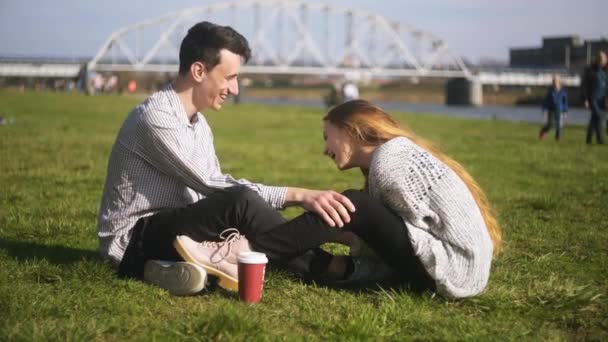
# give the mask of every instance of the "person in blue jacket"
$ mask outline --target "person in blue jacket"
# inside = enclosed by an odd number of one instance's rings
[[[548,131],[555,125],[555,136],[556,140],[559,140],[561,135],[561,131],[563,127],[565,116],[568,110],[568,97],[566,91],[562,89],[560,75],[554,75],[552,81],[552,85],[548,90],[543,102],[542,109],[546,119],[546,124],[541,129],[539,133],[539,138],[543,140]]]

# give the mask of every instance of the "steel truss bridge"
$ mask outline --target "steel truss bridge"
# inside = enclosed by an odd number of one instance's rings
[[[205,20],[233,27],[248,39],[253,53],[252,59],[242,69],[242,74],[276,74],[341,76],[358,78],[389,77],[417,77],[465,78],[486,84],[507,85],[545,85],[551,82],[551,72],[503,70],[499,71],[471,71],[462,60],[442,39],[431,33],[372,12],[300,0],[240,0],[184,9],[121,28],[111,34],[88,64],[88,69],[102,72],[129,71],[152,72],[178,72],[179,46],[188,29],[196,23]],[[43,77],[73,77],[78,74],[79,64],[29,64],[0,62],[0,76]],[[562,76],[562,84],[574,86],[580,85],[579,76]]]

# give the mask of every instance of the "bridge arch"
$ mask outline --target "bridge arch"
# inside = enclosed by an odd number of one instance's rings
[[[120,28],[111,34],[88,65],[90,70],[109,71],[140,71],[177,72],[178,66],[179,46],[188,29],[196,23],[205,20],[220,24],[233,26],[249,40],[253,53],[251,61],[243,67],[243,73],[328,74],[368,73],[375,76],[448,77],[470,77],[471,73],[460,57],[442,40],[434,34],[369,11],[348,8],[301,0],[243,0],[230,2],[224,2],[185,9]]]

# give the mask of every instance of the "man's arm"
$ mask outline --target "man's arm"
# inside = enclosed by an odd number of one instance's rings
[[[298,205],[321,216],[331,226],[342,227],[344,222],[350,222],[348,211],[354,212],[354,206],[346,197],[333,191],[322,191],[305,189],[268,186],[250,182],[244,179],[237,180],[227,174],[222,174],[216,154],[211,151],[206,151],[201,142],[195,139],[184,125],[179,123],[179,119],[169,113],[159,112],[149,113],[141,119],[141,125],[138,131],[140,145],[136,150],[143,158],[165,174],[178,179],[189,187],[205,195],[215,190],[237,185],[247,186],[259,194],[274,208],[281,208],[285,206]],[[213,145],[210,129],[207,133],[209,146]]]
[[[171,113],[157,109],[141,116],[136,132],[137,136],[134,152],[138,154],[162,173],[183,183],[190,188],[204,195],[208,194],[216,190],[238,185],[246,186],[259,194],[271,205],[276,208],[282,207],[285,201],[286,187],[274,187],[250,182],[243,179],[236,179],[229,175],[222,172],[213,147],[213,139],[210,129],[203,129],[195,134],[192,130]]]

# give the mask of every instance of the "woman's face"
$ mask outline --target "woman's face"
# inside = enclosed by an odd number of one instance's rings
[[[352,138],[342,129],[332,124],[328,121],[325,121],[324,126],[323,135],[325,142],[324,154],[332,159],[340,170],[345,170],[357,166],[353,164],[353,157],[356,147],[356,145]]]

